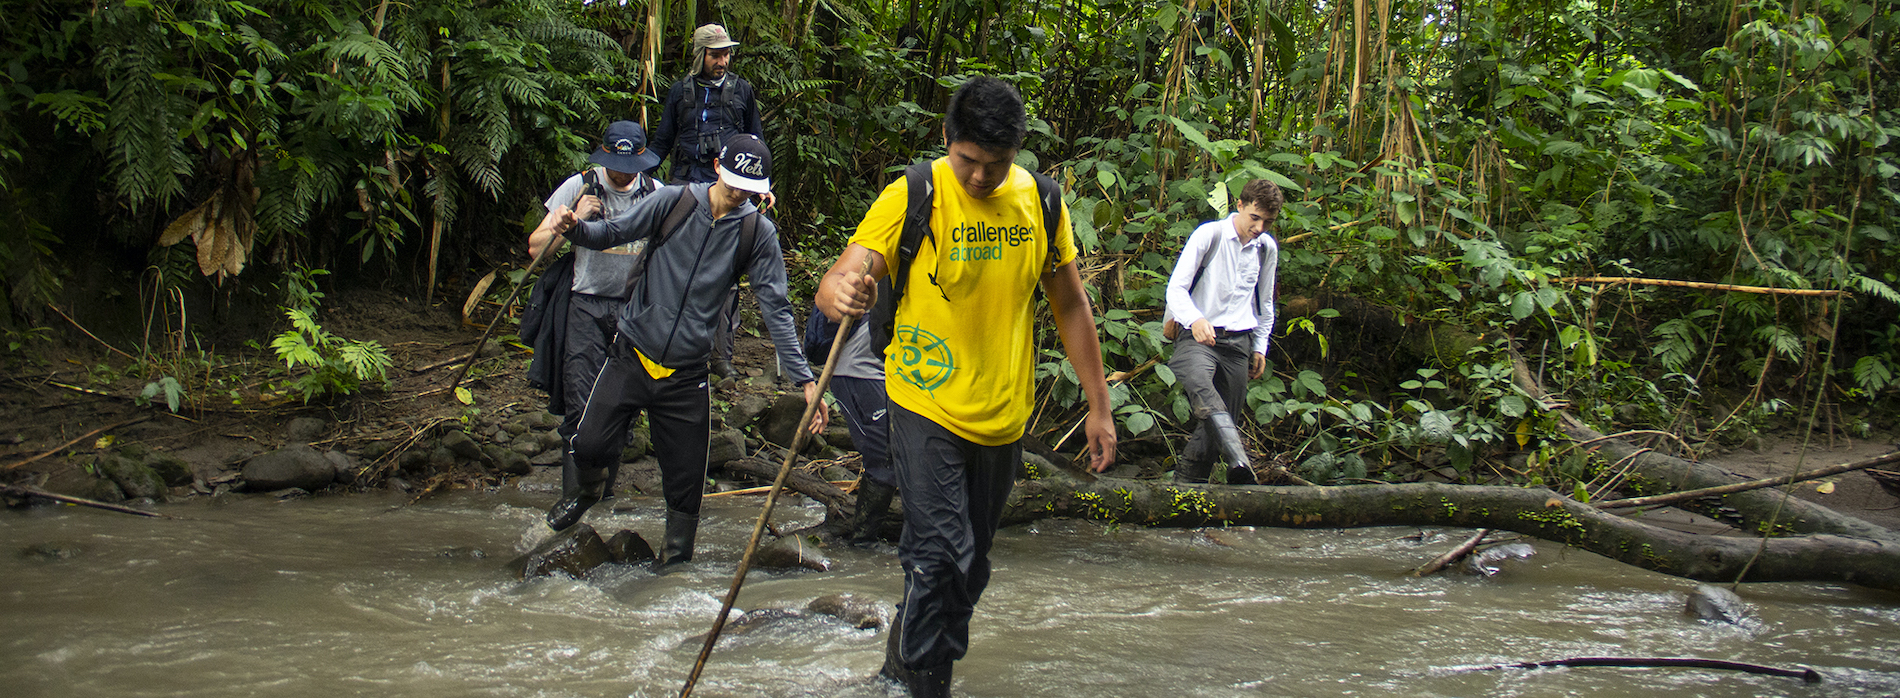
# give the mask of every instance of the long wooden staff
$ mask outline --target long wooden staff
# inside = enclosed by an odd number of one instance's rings
[[[797,456],[809,438],[809,427],[818,409],[824,409],[824,401],[820,399],[808,403],[799,422],[792,444],[769,491],[764,505],[713,627],[708,633],[690,674],[679,694],[679,698],[688,698],[724,628],[741,588],[780,491],[788,477]],[[852,316],[846,315],[842,319],[824,368],[817,382],[820,397],[826,391],[854,323]],[[868,259],[865,266],[868,272]]]
[[[553,258],[556,250],[563,246],[565,239],[563,234],[557,233],[534,259],[525,272],[517,282],[508,298],[499,308],[495,317],[488,325],[472,351],[467,356],[463,365],[456,373],[448,388],[450,399],[454,399],[454,391],[465,377],[496,327],[513,306],[529,278],[544,262]],[[592,187],[582,186],[581,191],[567,207],[571,210],[577,206],[580,199],[588,194]]]

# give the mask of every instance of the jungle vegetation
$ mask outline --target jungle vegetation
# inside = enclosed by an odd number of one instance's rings
[[[1604,430],[1651,429],[1680,435],[1692,446],[1785,425],[1853,435],[1890,427],[1900,383],[1900,270],[1896,12],[1862,0],[1558,0],[1293,2],[1289,0],[926,0],[910,4],[853,0],[362,2],[0,0],[7,21],[0,70],[0,321],[17,348],[50,325],[48,303],[95,297],[140,309],[173,340],[143,343],[141,353],[184,352],[202,319],[259,297],[279,306],[310,270],[332,270],[326,284],[378,284],[438,302],[460,303],[476,276],[524,266],[523,236],[552,185],[576,170],[606,122],[658,118],[657,98],[685,68],[691,27],[719,20],[742,42],[733,69],[759,87],[796,291],[807,294],[878,191],[906,162],[942,151],[937,115],[952,88],[972,74],[995,74],[1019,86],[1031,104],[1032,134],[1019,162],[1064,181],[1104,339],[1125,450],[1166,456],[1187,413],[1159,336],[1161,289],[1183,240],[1199,222],[1220,216],[1242,183],[1263,176],[1283,186],[1281,315],[1270,375],[1250,387],[1253,432],[1294,471],[1319,483],[1391,478],[1402,467],[1451,467],[1464,481],[1539,483],[1586,498],[1609,485],[1603,470],[1562,447],[1555,413],[1566,409]],[[1050,336],[1032,431],[1058,448],[1080,415],[1079,393]]]

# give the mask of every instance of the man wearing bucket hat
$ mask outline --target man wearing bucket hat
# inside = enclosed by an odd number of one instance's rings
[[[694,31],[692,42],[693,55],[692,73],[671,85],[655,136],[654,144],[662,159],[671,158],[670,184],[712,182],[716,176],[714,159],[721,146],[732,136],[743,132],[763,138],[763,127],[752,84],[729,71],[733,52],[738,44],[721,24],[707,24]],[[714,336],[713,372],[721,377],[734,375],[731,365],[733,338],[739,323],[737,291],[729,293]],[[770,209],[775,201],[769,192],[760,194],[764,207]]]
[[[668,181],[672,183],[709,182],[715,178],[715,158],[722,144],[735,133],[749,133],[763,138],[762,121],[751,84],[729,70],[734,48],[739,45],[720,24],[707,24],[693,33],[693,73],[673,83],[666,100],[661,122],[655,133],[654,144],[662,159],[671,159],[672,167]]]
[[[597,251],[578,247],[560,262],[558,273],[543,275],[556,283],[562,275],[571,275],[560,322],[544,323],[555,344],[536,343],[538,354],[560,362],[538,371],[531,367],[530,380],[550,393],[550,411],[564,414],[558,433],[571,440],[579,424],[582,408],[606,356],[614,318],[625,302],[628,284],[641,246],[635,243]],[[555,212],[572,206],[582,218],[612,217],[630,209],[634,203],[659,188],[658,183],[644,173],[660,160],[647,146],[646,132],[638,123],[617,120],[608,126],[598,148],[587,158],[595,167],[566,179],[543,204],[548,213],[529,239],[529,254],[533,258],[565,228]],[[563,489],[570,494],[579,488],[578,473],[571,458],[563,459]],[[545,304],[553,315],[555,304]],[[612,492],[612,476],[606,490]]]
[[[801,347],[788,299],[787,280],[775,225],[751,202],[751,195],[770,192],[771,154],[759,137],[744,133],[730,138],[717,156],[714,182],[665,187],[621,214],[602,221],[581,221],[574,211],[557,210],[567,239],[584,248],[605,249],[635,241],[649,241],[627,301],[617,317],[617,334],[585,407],[569,452],[578,469],[580,488],[558,500],[546,515],[550,527],[559,531],[575,524],[603,495],[610,468],[617,463],[627,427],[638,413],[645,411],[659,460],[666,509],[661,564],[670,565],[692,559],[709,448],[710,402],[707,380],[713,329],[727,291],[741,275],[747,276],[780,361],[809,402],[823,400]],[[819,432],[827,422],[825,410],[819,409],[812,428]]]

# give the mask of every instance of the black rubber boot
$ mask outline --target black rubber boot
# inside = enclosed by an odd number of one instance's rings
[[[914,680],[907,684],[913,698],[947,698],[952,678],[952,663],[944,664],[919,670],[913,673]]]
[[[584,516],[587,510],[601,499],[607,484],[605,479],[590,483],[580,483],[575,492],[560,499],[547,512],[546,519],[549,526],[556,531],[562,531],[578,523]]]
[[[916,673],[903,666],[900,656],[898,622],[894,621],[887,635],[886,653],[883,665],[879,672],[879,676],[898,684],[908,687],[916,680]]]
[[[887,512],[896,493],[895,488],[876,482],[867,478],[862,478],[858,489],[857,506],[849,523],[847,542],[853,545],[862,545],[878,541],[881,521]]]
[[[1206,484],[1209,480],[1213,464],[1209,462],[1203,463],[1193,463],[1184,458],[1179,458],[1174,472],[1173,481],[1177,483],[1188,484]]]
[[[664,538],[659,564],[664,567],[686,562],[692,560],[699,516],[668,509],[666,513]]]
[[[1228,475],[1228,484],[1257,484],[1257,480],[1252,469],[1251,456],[1246,450],[1238,428],[1229,413],[1217,412],[1207,418],[1222,453],[1229,465]]]

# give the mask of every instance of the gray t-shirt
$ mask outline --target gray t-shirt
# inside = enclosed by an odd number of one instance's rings
[[[834,370],[833,375],[860,379],[881,381],[885,380],[884,359],[872,350],[870,325],[861,319],[854,326],[839,356],[839,366]]]
[[[575,246],[571,254],[576,254],[572,291],[617,299],[626,299],[628,280],[634,269],[640,251],[645,247],[645,240],[639,240],[606,250],[597,251]],[[601,219],[614,217],[632,207],[634,202],[657,188],[658,184],[642,173],[627,191],[616,191],[603,168],[594,168],[600,184],[603,213]],[[543,204],[549,212],[563,206],[572,206],[583,186],[583,175],[577,174],[564,181]]]

